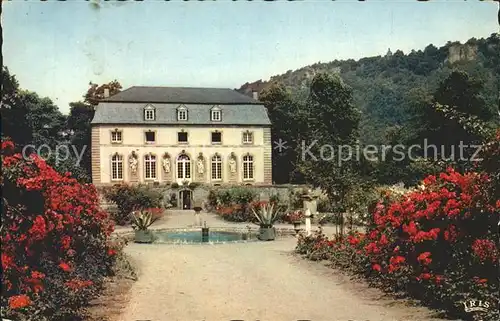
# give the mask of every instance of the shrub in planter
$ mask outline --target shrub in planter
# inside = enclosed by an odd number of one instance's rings
[[[297,211],[290,212],[283,215],[283,220],[288,223],[293,224],[297,224],[303,223],[304,219],[305,221],[305,216],[303,211],[301,210],[295,210]]]
[[[253,208],[251,209],[258,221],[258,225],[260,226],[259,233],[259,239],[264,241],[275,240],[275,231],[274,224],[281,213],[280,208],[276,207],[273,203],[266,203],[262,202],[257,211]]]
[[[127,184],[118,184],[104,190],[104,195],[107,200],[113,202],[117,205],[118,209],[117,213],[113,213],[113,218],[117,224],[124,225],[130,222],[130,213],[135,210],[158,207],[161,206],[162,195],[158,192],[156,192],[143,186],[135,186]]]
[[[135,231],[135,242],[140,243],[153,243],[153,232],[147,229],[162,216],[163,210],[159,208],[152,208],[150,209],[142,210],[135,212],[131,213],[132,222],[132,226]]]
[[[175,189],[179,188],[179,184],[175,182],[171,184],[171,188],[174,189]]]
[[[117,251],[109,238],[114,226],[107,213],[100,210],[97,191],[93,185],[79,183],[67,175],[61,175],[35,154],[28,160],[23,159],[22,155],[10,153],[11,143],[2,142],[2,182],[3,198],[1,240],[2,246],[2,295],[1,302],[2,316],[17,320],[22,320],[35,315],[37,320],[76,320],[90,300],[96,297],[101,289],[104,278],[111,273]]]

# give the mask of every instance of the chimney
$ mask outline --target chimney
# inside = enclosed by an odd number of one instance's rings
[[[104,98],[108,98],[110,96],[109,92],[109,88],[105,88],[104,91]]]
[[[259,95],[257,91],[253,90],[252,93],[252,97],[254,100],[258,100],[258,97]]]

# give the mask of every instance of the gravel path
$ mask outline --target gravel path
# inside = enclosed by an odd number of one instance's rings
[[[172,245],[162,244],[144,245],[132,243],[126,247],[126,252],[130,254],[138,269],[139,279],[131,288],[131,299],[120,320],[127,321],[147,320],[154,321],[173,321],[204,320],[208,321],[241,320],[280,321],[305,320],[319,321],[376,320],[384,321],[399,320],[438,320],[431,317],[432,313],[428,309],[405,306],[404,302],[384,298],[378,290],[369,288],[364,284],[354,282],[319,263],[304,260],[291,254],[296,242],[295,238],[284,238],[271,242],[262,242],[208,245]]]

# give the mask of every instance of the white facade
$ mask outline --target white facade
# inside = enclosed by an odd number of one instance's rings
[[[239,126],[218,127],[206,126],[182,126],[160,125],[155,126],[113,125],[94,125],[92,131],[92,142],[99,145],[92,148],[93,178],[94,183],[101,185],[113,184],[121,182],[148,183],[153,182],[182,184],[186,182],[196,182],[214,184],[238,183],[247,184],[271,184],[271,152],[270,129],[265,127]],[[179,142],[179,132],[183,136],[187,135],[187,142]],[[220,133],[220,141],[212,142],[212,138],[218,139]],[[146,141],[154,137],[154,141]]]

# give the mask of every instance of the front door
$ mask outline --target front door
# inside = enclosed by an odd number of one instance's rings
[[[187,190],[185,190],[180,192],[180,198],[182,201],[182,208],[185,209],[190,209],[191,207],[191,191]]]

